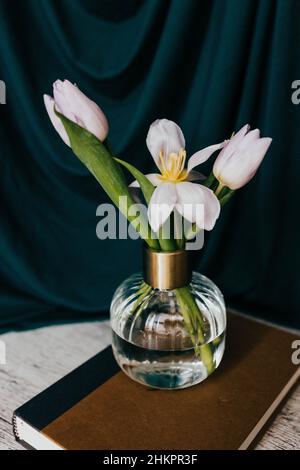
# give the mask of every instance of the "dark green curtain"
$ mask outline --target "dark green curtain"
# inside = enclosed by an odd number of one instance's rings
[[[0,327],[5,328],[31,326],[44,322],[97,318],[106,316],[113,291],[123,279],[140,268],[140,242],[125,240],[99,240],[96,236],[96,207],[107,198],[94,179],[66,147],[52,128],[43,106],[42,94],[51,92],[51,83],[58,78],[66,78],[78,84],[85,93],[102,106],[110,121],[110,139],[118,153],[148,173],[155,168],[144,144],[148,126],[155,118],[166,117],[179,123],[184,131],[189,153],[227,137],[246,122],[259,127],[264,135],[274,137],[271,148],[256,178],[237,194],[225,208],[215,230],[207,236],[205,246],[199,257],[199,270],[211,277],[223,290],[228,304],[252,314],[287,324],[300,326],[299,235],[300,107],[291,103],[291,82],[300,77],[300,0],[170,0],[1,0],[0,5],[0,79],[5,80],[7,89],[7,105],[0,105],[0,189],[1,219],[0,244]]]

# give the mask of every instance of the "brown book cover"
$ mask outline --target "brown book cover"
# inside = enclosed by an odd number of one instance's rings
[[[225,355],[218,370],[202,383],[190,388],[175,391],[150,389],[131,381],[118,367],[109,348],[103,351],[17,410],[13,419],[16,437],[36,449],[140,450],[215,450],[247,449],[300,376],[300,367],[292,363],[292,344],[298,335],[231,313],[228,323]]]

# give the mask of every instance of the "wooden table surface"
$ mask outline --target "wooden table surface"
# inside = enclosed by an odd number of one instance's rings
[[[0,364],[0,450],[23,449],[21,445],[16,442],[13,435],[11,421],[13,411],[29,399],[101,350],[110,343],[110,331],[109,322],[71,324],[67,325],[51,326],[30,331],[20,332],[13,332],[0,336],[0,340],[5,342],[6,348],[6,364]],[[277,415],[257,446],[256,449],[300,449],[300,386],[299,384],[284,406]]]

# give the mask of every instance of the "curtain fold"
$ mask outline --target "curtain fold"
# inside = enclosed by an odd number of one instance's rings
[[[246,122],[261,129],[263,135],[273,137],[272,146],[259,172],[251,183],[237,193],[225,208],[213,232],[206,235],[204,249],[199,253],[198,268],[215,281],[224,292],[228,304],[251,314],[300,327],[299,236],[298,214],[300,177],[299,141],[300,107],[291,103],[291,82],[300,78],[300,2],[296,0],[143,0],[23,0],[1,0],[0,5],[0,79],[5,81],[7,89],[7,105],[0,105],[0,195],[1,217],[0,244],[0,325],[2,329],[43,322],[97,318],[106,315],[114,289],[128,275],[140,269],[141,242],[132,240],[99,240],[96,236],[96,207],[108,199],[97,183],[55,133],[44,110],[42,94],[51,92],[51,83],[58,78],[67,78],[74,82],[103,108],[110,122],[110,139],[117,153],[147,173],[153,171],[153,164],[145,144],[148,127],[154,119],[164,117],[175,120],[184,130],[188,153],[224,139]]]

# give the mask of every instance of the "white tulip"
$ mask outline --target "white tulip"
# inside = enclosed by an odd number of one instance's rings
[[[252,179],[261,163],[272,141],[272,138],[260,138],[260,131],[257,129],[250,131],[250,125],[245,125],[229,140],[225,144],[214,163],[213,169],[213,173],[220,183],[220,187],[227,187],[233,190],[239,189]]]
[[[66,131],[59,117],[55,114],[54,109],[76,124],[85,129],[97,137],[100,141],[104,141],[106,139],[109,129],[106,117],[98,105],[81,92],[79,88],[67,80],[57,80],[53,85],[53,91],[54,99],[48,95],[44,95],[44,102],[51,121],[54,127],[66,144],[70,146],[70,141]]]
[[[149,150],[160,172],[159,174],[152,174],[146,175],[156,188],[151,198],[148,209],[149,224],[156,233],[162,224],[167,220],[174,208],[185,218],[199,227],[208,230],[212,230],[220,212],[220,204],[213,191],[203,185],[192,182],[201,179],[202,175],[194,171],[193,168],[204,162],[217,150],[221,149],[224,143],[212,145],[197,152],[191,156],[185,169],[186,158],[185,141],[181,128],[174,122],[166,119],[161,119],[154,122],[150,127],[146,141]],[[196,205],[203,205],[203,211],[197,211]],[[130,186],[138,186],[136,180]]]

